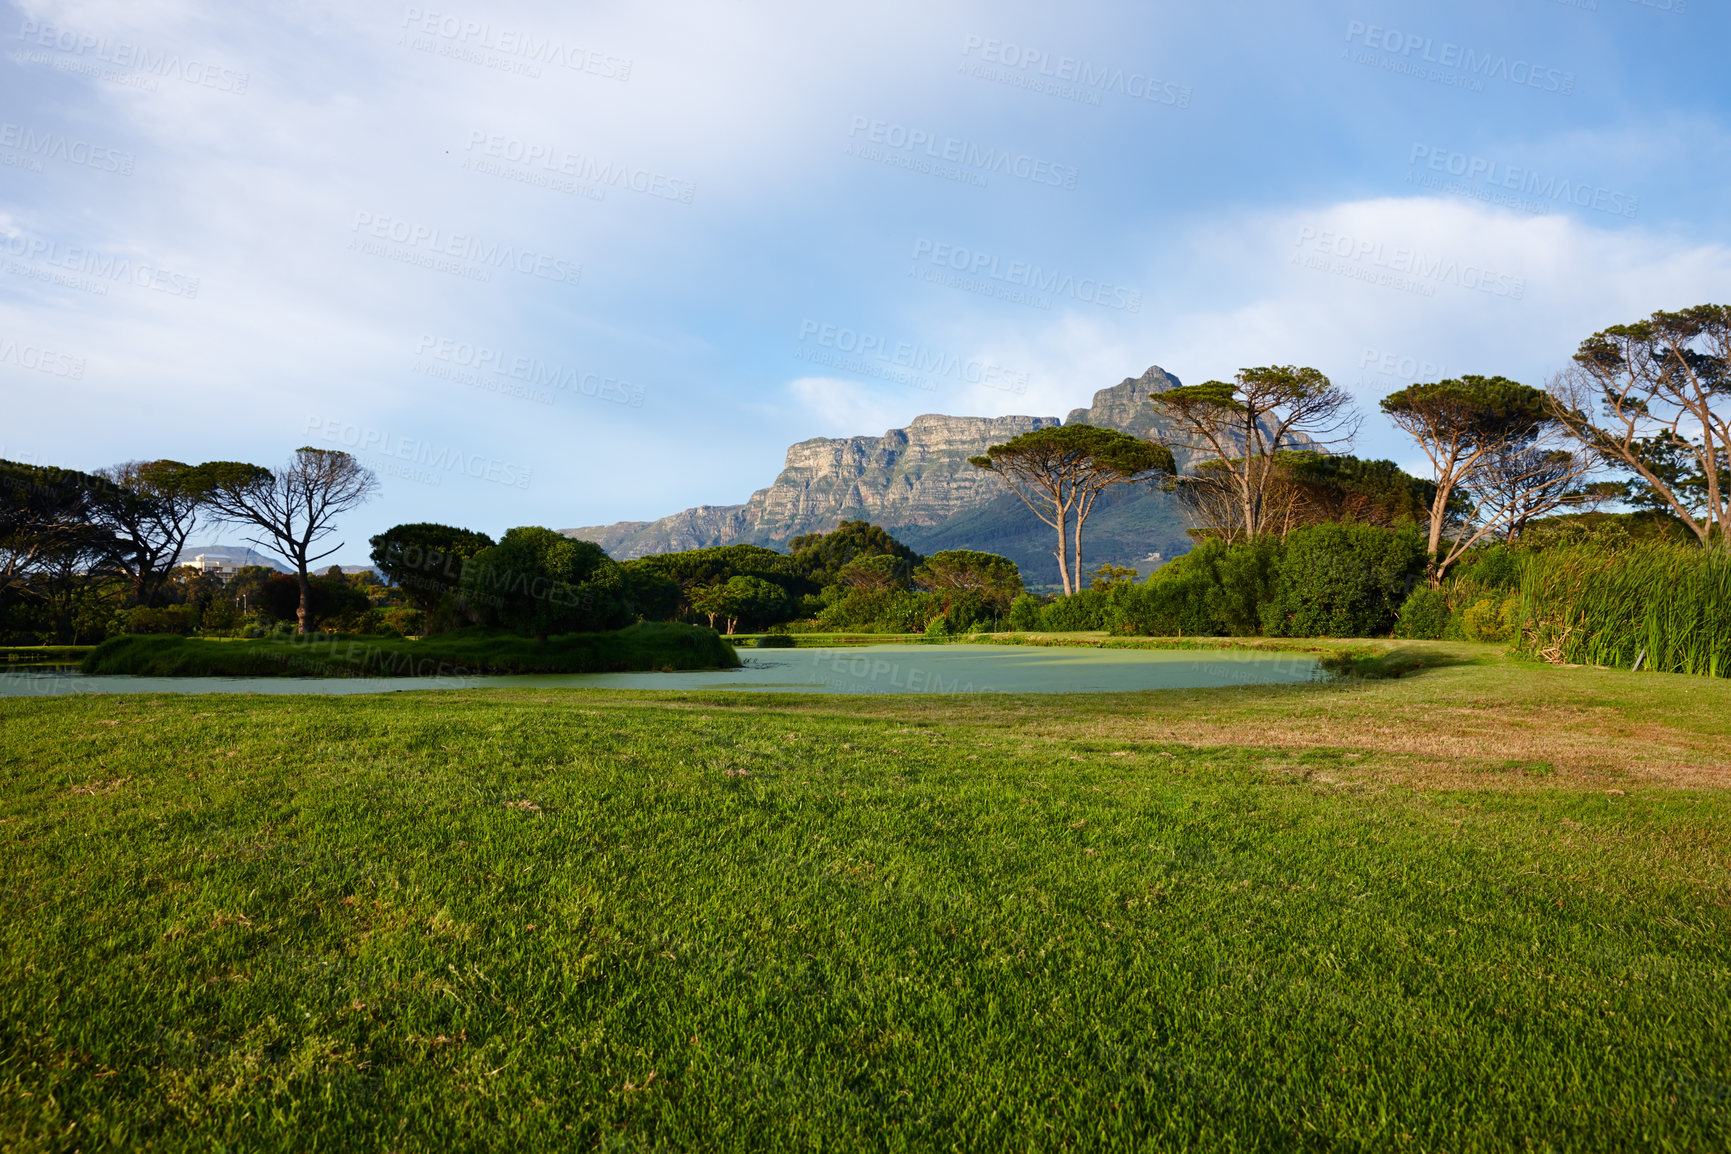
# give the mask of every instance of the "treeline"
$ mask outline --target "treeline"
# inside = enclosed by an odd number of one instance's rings
[[[922,557],[877,526],[849,520],[832,532],[795,537],[784,552],[749,544],[715,547],[616,562],[597,545],[533,526],[510,530],[497,544],[481,533],[433,524],[400,525],[372,539],[374,563],[422,614],[428,633],[473,626],[500,627],[535,636],[614,629],[638,620],[705,624],[725,634],[789,628],[887,631],[964,631],[997,622],[1024,588],[1014,562],[993,554],[956,550]]]

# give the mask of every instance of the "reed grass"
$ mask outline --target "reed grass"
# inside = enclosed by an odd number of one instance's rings
[[[1642,670],[1722,677],[1731,676],[1731,550],[1664,543],[1607,546],[1598,543],[1566,546],[1535,553],[1527,562],[1521,583],[1521,651],[1550,661],[1632,668],[1639,661]]]

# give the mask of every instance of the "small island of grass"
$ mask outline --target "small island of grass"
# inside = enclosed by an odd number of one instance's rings
[[[640,623],[614,632],[560,634],[539,641],[504,630],[479,627],[460,629],[420,639],[319,635],[258,639],[206,639],[172,635],[128,635],[108,639],[85,657],[79,670],[87,675],[274,677],[341,677],[442,676],[692,670],[739,667],[740,661],[733,647],[710,628],[674,623]]]

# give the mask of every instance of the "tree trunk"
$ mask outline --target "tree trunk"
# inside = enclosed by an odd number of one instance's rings
[[[1074,555],[1074,578],[1077,591],[1081,590],[1081,580],[1085,572],[1082,562],[1082,529],[1087,514],[1086,510],[1079,508],[1075,528],[1073,545]]]
[[[311,634],[312,615],[310,606],[311,596],[310,580],[304,563],[297,567],[297,581],[299,589],[299,604],[296,611],[298,631],[301,635]]]
[[[1439,483],[1433,501],[1430,519],[1426,567],[1429,586],[1432,590],[1440,589],[1442,574],[1438,561],[1443,525],[1448,501],[1454,483],[1451,477],[1447,484]]]
[[[1058,541],[1057,557],[1060,569],[1061,583],[1066,597],[1073,592],[1069,567],[1069,546],[1067,533],[1068,525],[1068,508],[1060,505],[1057,519]]]

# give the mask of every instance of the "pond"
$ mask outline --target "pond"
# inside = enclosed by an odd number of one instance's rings
[[[67,670],[25,669],[0,673],[0,696],[48,696],[75,693],[195,693],[352,694],[431,689],[506,688],[584,688],[842,693],[1086,693],[1311,682],[1324,676],[1313,658],[1299,654],[1233,650],[1186,651],[1024,646],[901,644],[857,647],[742,651],[743,669],[710,671],[405,678],[256,678],[83,676]]]

